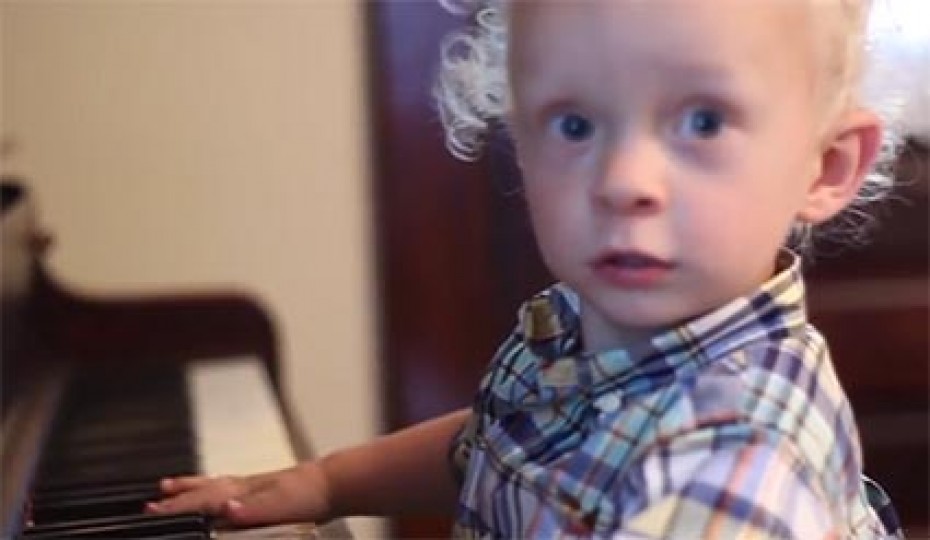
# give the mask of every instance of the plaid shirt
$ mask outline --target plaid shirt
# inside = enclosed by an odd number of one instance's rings
[[[862,455],[851,409],[833,369],[823,337],[806,321],[803,284],[797,257],[784,251],[779,258],[779,273],[755,292],[637,346],[595,354],[581,352],[578,295],[558,284],[523,305],[518,328],[499,349],[483,381],[470,418],[452,446],[450,456],[462,483],[454,533],[461,537],[527,538],[584,537],[645,538],[795,538],[805,540],[832,538],[880,538],[888,536],[868,497],[877,495],[861,479]]]

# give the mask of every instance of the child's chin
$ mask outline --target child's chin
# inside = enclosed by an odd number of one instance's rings
[[[697,308],[686,304],[680,296],[665,295],[654,291],[650,294],[643,293],[623,294],[615,295],[606,302],[602,300],[598,302],[600,311],[606,315],[609,321],[618,326],[628,327],[632,329],[666,328],[692,318],[701,311]]]

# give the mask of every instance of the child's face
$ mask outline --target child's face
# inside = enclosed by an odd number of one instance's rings
[[[510,75],[513,94],[512,126],[534,228],[544,258],[553,273],[577,290],[585,301],[582,318],[587,348],[595,350],[619,346],[627,339],[683,322],[752,291],[772,274],[775,255],[808,198],[809,187],[819,169],[813,70],[806,3],[785,0],[721,1],[535,0],[512,3]]]

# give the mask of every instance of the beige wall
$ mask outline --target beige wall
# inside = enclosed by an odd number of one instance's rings
[[[231,286],[256,293],[276,316],[285,360],[288,392],[304,426],[320,451],[369,438],[377,428],[367,172],[361,6],[351,0],[89,1],[36,2],[2,0],[2,136],[16,147],[3,164],[4,171],[25,175],[36,192],[44,222],[57,241],[49,262],[65,281],[100,292],[151,291]],[[368,522],[353,524],[362,536],[377,534]]]

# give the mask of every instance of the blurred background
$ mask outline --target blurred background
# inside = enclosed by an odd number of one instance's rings
[[[366,2],[350,0],[41,1],[5,0],[0,5],[0,43],[2,47],[2,173],[23,179],[38,204],[41,225],[55,240],[44,259],[52,275],[83,294],[97,296],[232,290],[250,294],[273,319],[282,369],[283,393],[316,451],[323,453],[467,404],[490,355],[511,324],[519,301],[549,281],[532,244],[507,141],[494,136],[483,158],[473,165],[454,161],[444,150],[441,130],[429,94],[441,36],[462,22],[428,1]],[[876,242],[867,250],[843,255],[815,266],[812,313],[833,343],[842,377],[863,420],[863,433],[879,479],[905,507],[905,520],[920,528],[927,525],[927,199],[926,144],[915,138],[905,154],[906,204],[888,207]],[[448,532],[446,519],[397,521],[393,535],[432,537]],[[385,521],[361,519],[349,523],[359,538],[388,535]]]
[[[62,281],[91,294],[172,292],[232,288],[254,294],[274,317],[285,373],[286,391],[318,452],[370,438],[380,427],[376,377],[370,187],[362,4],[348,1],[233,1],[103,2],[71,0],[62,2],[4,1],[2,7],[2,101],[3,173],[21,176],[33,191],[43,226],[55,239],[46,261]]]

